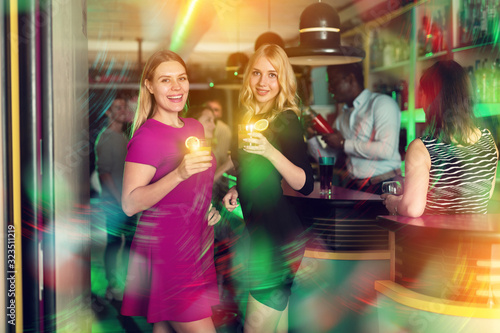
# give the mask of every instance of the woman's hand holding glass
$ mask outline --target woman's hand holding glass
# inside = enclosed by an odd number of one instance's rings
[[[211,167],[212,165],[211,161],[212,157],[210,152],[205,150],[197,150],[185,155],[181,163],[178,168],[179,173],[181,178],[184,180],[188,179],[192,175],[205,171]]]
[[[403,197],[402,195],[394,195],[386,193],[385,193],[381,195],[382,200],[383,198],[383,203],[388,211],[389,211],[390,215],[398,215],[397,208],[399,204],[399,203]]]
[[[243,150],[249,153],[261,155],[269,159],[272,154],[275,150],[275,147],[271,145],[264,135],[258,132],[250,133],[248,138],[243,139],[244,142],[247,143],[243,148]]]

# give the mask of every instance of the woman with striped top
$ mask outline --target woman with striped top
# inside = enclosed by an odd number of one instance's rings
[[[498,151],[492,136],[489,130],[477,127],[475,123],[471,85],[466,71],[455,61],[438,61],[424,72],[420,80],[422,103],[426,116],[426,130],[423,137],[415,139],[408,147],[405,165],[405,187],[403,196],[383,194],[384,203],[390,213],[413,217],[432,214],[469,214],[486,213],[488,202],[493,192],[498,158]]]

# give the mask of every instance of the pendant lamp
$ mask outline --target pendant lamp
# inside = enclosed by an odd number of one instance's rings
[[[365,52],[361,49],[354,47],[340,46],[340,19],[336,10],[328,4],[319,2],[308,6],[301,14],[299,27],[300,37],[300,41],[299,46],[285,49],[286,52],[292,65],[319,66],[335,65],[359,62],[363,60],[365,56]]]
[[[284,49],[285,48],[285,44],[283,39],[277,34],[273,32],[269,31],[262,34],[256,39],[254,47],[254,51],[255,51],[261,46],[265,44],[275,44],[279,46]]]
[[[239,90],[242,84],[242,80],[244,72],[250,58],[245,54],[241,52],[236,52],[229,55],[226,64],[226,77],[224,80],[218,81],[214,83],[214,88],[219,89]]]
[[[279,46],[284,49],[285,47],[285,43],[281,36],[271,31],[271,19],[272,21],[271,12],[271,0],[268,0],[268,8],[267,12],[268,16],[268,31],[260,35],[256,40],[254,46],[254,51],[255,51],[261,46],[265,44],[275,44]]]

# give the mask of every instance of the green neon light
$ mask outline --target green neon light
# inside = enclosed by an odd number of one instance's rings
[[[179,24],[177,29],[173,32],[172,36],[172,40],[170,46],[170,50],[177,52],[180,48],[184,39],[189,23],[192,18],[196,5],[199,0],[191,0],[188,6],[188,8],[186,13]]]

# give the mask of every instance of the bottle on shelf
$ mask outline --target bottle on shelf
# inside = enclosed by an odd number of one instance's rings
[[[422,56],[428,53],[431,53],[432,51],[433,44],[432,25],[431,19],[425,14],[422,18],[422,25],[420,30],[419,31],[418,41],[419,43],[419,56]]]
[[[388,66],[392,64],[394,64],[394,46],[392,42],[390,41],[389,41],[385,43],[383,51],[383,66]]]
[[[370,47],[370,66],[371,68],[375,68],[381,66],[380,64],[381,52],[381,42],[377,30],[373,31],[372,41]]]
[[[405,80],[401,80],[398,82],[388,84],[380,80],[378,83],[373,85],[373,90],[374,92],[390,96],[395,100],[399,107],[401,111],[408,109],[408,84]]]
[[[472,0],[463,0],[459,3],[458,22],[458,42],[459,46],[467,46],[471,44],[472,40],[472,28],[473,24],[472,7]]]
[[[493,64],[492,63],[491,78],[491,94],[490,98],[492,103],[500,103],[500,58],[497,58]]]
[[[418,54],[419,56],[423,56],[426,52],[426,45],[427,33],[426,28],[428,21],[428,17],[424,15],[422,19],[421,25],[419,28],[417,36],[418,48]]]
[[[468,75],[471,83],[472,93],[472,94],[474,101],[477,101],[477,84],[474,70],[473,66],[468,66],[467,69]]]
[[[401,101],[399,107],[400,105],[400,110],[407,110],[408,108],[408,84],[405,80],[401,80],[399,83],[399,87],[398,87],[401,97]]]
[[[491,87],[489,85],[489,78],[490,70],[487,57],[485,58],[481,64],[481,60],[476,60],[476,65],[475,76],[477,87],[477,103],[488,103],[490,98],[489,93],[491,91]]]
[[[479,34],[478,43],[483,43],[488,42],[489,37],[488,28],[488,10],[486,0],[481,0],[479,4],[480,8],[479,14],[480,26]]]
[[[487,9],[488,13],[487,17],[488,33],[488,40],[489,42],[498,40],[497,39],[500,34],[500,0],[489,0],[488,2]]]
[[[431,27],[432,42],[431,49],[434,54],[435,53],[442,51],[443,45],[443,27],[442,23],[443,19],[440,10],[437,11],[437,15],[433,20]]]

